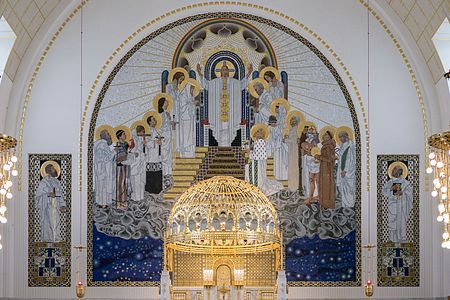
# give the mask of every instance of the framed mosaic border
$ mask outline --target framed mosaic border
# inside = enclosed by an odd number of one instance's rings
[[[88,224],[87,228],[92,228],[93,224],[92,206],[93,202],[93,144],[95,133],[95,127],[99,111],[106,93],[115,76],[130,57],[144,45],[157,36],[169,30],[178,26],[192,21],[216,18],[224,19],[235,18],[245,19],[259,22],[276,28],[290,35],[301,42],[313,52],[324,64],[332,74],[339,86],[347,102],[353,123],[355,135],[356,154],[357,158],[356,169],[357,179],[356,177],[355,212],[356,236],[356,277],[355,281],[344,281],[326,282],[322,281],[314,282],[288,282],[289,286],[338,287],[361,286],[361,140],[359,124],[355,108],[350,95],[345,85],[338,72],[326,57],[310,42],[300,34],[289,28],[271,20],[257,16],[249,14],[233,12],[212,12],[185,17],[171,23],[160,28],[141,40],[130,50],[122,57],[109,75],[101,90],[97,99],[93,110],[89,128],[87,161],[88,202]],[[93,239],[92,230],[88,230],[87,245],[88,243],[87,268],[87,281],[89,286],[159,286],[159,282],[118,282],[104,281],[106,282],[93,281]]]
[[[29,154],[29,179],[28,202],[28,287],[71,287],[71,227],[72,163],[72,154]],[[41,179],[40,170],[43,163],[51,160],[56,161],[60,166],[61,172],[59,178],[63,192],[63,196],[66,203],[67,212],[61,215],[61,237],[63,241],[55,243],[50,243],[39,241],[40,237],[39,218],[38,213],[35,207],[35,193]]]
[[[381,287],[416,287],[420,286],[420,222],[419,216],[420,196],[420,170],[419,155],[377,155],[377,242],[378,246],[377,251],[377,285]],[[382,189],[384,185],[389,179],[387,173],[390,164],[396,161],[401,161],[408,167],[408,175],[406,179],[411,183],[413,190],[413,204],[407,225],[407,235],[408,243],[395,244],[389,240],[388,221],[387,217],[388,203],[388,199],[382,193]],[[408,266],[408,272],[403,274],[396,273],[400,276],[389,276],[389,272],[394,268],[400,270],[404,265]],[[397,261],[401,260],[401,264]]]

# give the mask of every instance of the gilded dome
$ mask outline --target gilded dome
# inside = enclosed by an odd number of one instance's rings
[[[210,179],[202,181],[191,187],[182,194],[172,209],[169,219],[167,242],[179,250],[200,253],[207,251],[214,247],[214,253],[226,252],[228,248],[241,248],[241,251],[258,249],[262,251],[276,248],[280,241],[278,218],[275,208],[261,190],[245,181],[227,176],[217,176]]]

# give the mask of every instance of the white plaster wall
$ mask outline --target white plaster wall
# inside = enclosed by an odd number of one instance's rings
[[[9,206],[10,215],[4,250],[0,254],[1,282],[0,296],[31,298],[74,298],[74,288],[27,288],[27,153],[71,153],[73,157],[72,232],[73,245],[79,244],[80,194],[78,190],[78,159],[80,116],[80,21],[78,13],[67,25],[56,40],[48,54],[34,84],[25,122],[23,162],[23,189]],[[371,157],[370,227],[368,222],[369,198],[365,183],[365,144],[362,145],[362,193],[363,245],[368,242],[367,234],[369,226],[373,244],[376,238],[376,155],[401,153],[424,154],[422,114],[409,73],[397,49],[375,19],[371,17],[371,74],[370,119]],[[341,58],[353,77],[367,107],[367,17],[365,8],[357,1],[351,0],[330,1],[325,0],[307,1],[290,0],[278,1],[257,0],[252,2],[281,11],[306,25],[327,42]],[[190,4],[195,1],[151,1],[91,0],[84,9],[84,75],[83,101],[103,65],[116,48],[135,30],[151,20],[173,9]],[[435,221],[436,207],[421,185],[421,286],[417,288],[376,288],[376,295],[380,298],[430,297],[450,294],[450,273],[438,258],[450,265],[450,253],[441,251],[439,230]],[[134,44],[154,30],[181,17],[207,11],[237,11],[260,15],[278,22],[299,32],[320,49],[335,66],[348,88],[358,113],[363,143],[365,143],[364,126],[360,108],[350,82],[329,51],[314,38],[289,21],[262,11],[239,6],[223,5],[185,11],[162,20],[138,35],[116,56],[105,72],[94,93],[95,100],[107,76],[117,62]],[[43,50],[62,21],[80,1],[74,1],[70,6],[30,50],[12,88],[4,129],[12,134],[17,134],[19,125],[26,85]],[[434,84],[430,84],[429,76],[422,72],[424,63],[414,48],[409,46],[408,36],[393,22],[396,31],[415,69],[424,75],[418,76],[427,101],[428,117],[433,119],[433,131],[439,131],[443,121],[437,105],[438,99]],[[289,288],[290,298],[354,298],[363,296],[363,288]],[[147,298],[156,297],[158,289],[154,288],[88,288],[88,298]],[[86,165],[83,171],[82,211],[82,243],[86,245]],[[84,125],[85,133],[82,141],[87,144],[89,121]],[[75,255],[73,259],[73,283],[76,277]],[[383,13],[382,0],[376,8]],[[92,100],[89,109],[89,117],[94,104]],[[389,12],[383,16],[389,19]],[[86,162],[86,150],[83,155]]]

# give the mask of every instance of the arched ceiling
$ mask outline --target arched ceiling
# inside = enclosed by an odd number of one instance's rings
[[[0,0],[0,16],[4,16],[6,20],[17,36],[15,43],[9,57],[5,68],[5,72],[9,78],[13,81],[21,61],[25,54],[33,39],[47,18],[49,17],[61,0]],[[65,1],[64,5],[70,4],[70,1]]]
[[[435,82],[441,78],[443,73],[443,67],[432,41],[432,37],[445,18],[450,16],[450,1],[446,0],[374,0],[380,2],[382,7],[393,10],[398,17],[399,21],[404,24],[417,44]],[[52,12],[60,5],[58,12],[64,12],[65,8],[73,4],[73,1],[49,0],[2,0],[0,3],[0,16],[3,15],[16,34],[17,38],[4,71],[13,82],[18,68],[33,39],[46,21],[51,15],[54,20],[59,16],[53,16]]]

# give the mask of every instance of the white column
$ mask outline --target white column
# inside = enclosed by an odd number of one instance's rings
[[[170,278],[169,271],[162,271],[161,278],[161,285],[160,296],[160,300],[170,300],[170,292],[171,282]]]
[[[287,284],[287,280],[286,275],[284,270],[280,270],[279,272],[278,270],[277,287],[277,295],[278,295],[277,299],[280,300],[286,300],[287,298],[286,288]]]
[[[203,130],[204,138],[204,145],[202,146],[208,147],[209,145],[209,133],[210,125],[204,125],[204,132]]]

